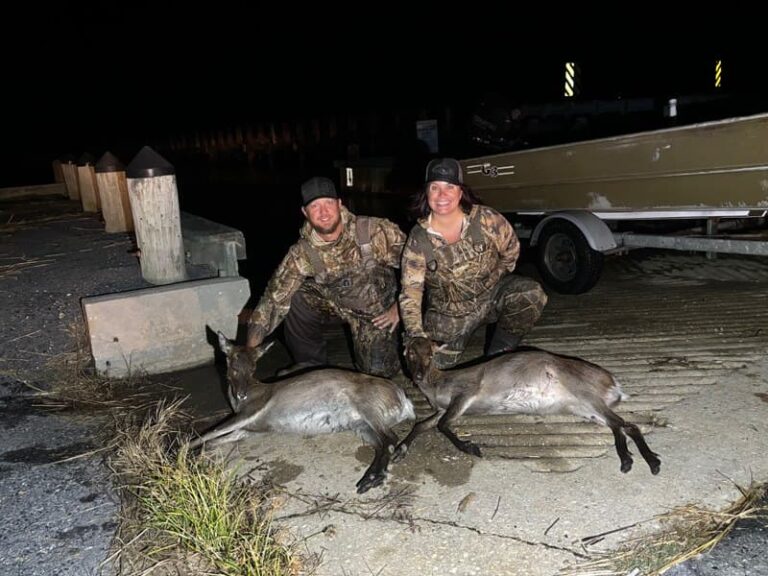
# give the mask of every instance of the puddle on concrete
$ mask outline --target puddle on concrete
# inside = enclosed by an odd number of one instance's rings
[[[298,477],[303,472],[304,467],[292,463],[281,459],[277,459],[264,463],[268,470],[264,475],[264,478],[268,483],[280,485],[288,483]]]
[[[430,431],[416,439],[404,459],[397,463],[389,465],[389,475],[391,479],[399,479],[416,482],[425,476],[430,476],[439,484],[443,486],[459,486],[467,483],[474,464],[472,457],[457,450],[446,438]],[[356,459],[367,467],[373,461],[374,451],[371,447],[363,445],[358,448],[355,455]]]
[[[0,460],[5,462],[18,463],[43,464],[51,463],[76,456],[82,455],[95,449],[95,447],[92,443],[84,442],[81,442],[53,448],[46,448],[39,444],[15,450],[7,451],[0,455]]]

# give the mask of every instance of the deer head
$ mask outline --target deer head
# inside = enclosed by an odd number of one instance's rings
[[[433,344],[428,338],[422,337],[417,337],[410,340],[406,346],[405,357],[407,366],[416,384],[420,386],[430,382],[433,370],[433,357],[435,349]]]
[[[230,404],[236,414],[243,403],[247,400],[249,387],[257,382],[255,375],[257,361],[272,347],[273,341],[251,348],[236,345],[233,341],[228,339],[220,330],[218,334],[220,349],[225,354],[227,362],[227,380],[228,384],[227,391]]]

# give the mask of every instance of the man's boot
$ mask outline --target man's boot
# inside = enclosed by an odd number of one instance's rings
[[[519,345],[522,339],[522,335],[511,334],[500,327],[494,326],[491,337],[486,339],[485,355],[490,356],[515,350]]]

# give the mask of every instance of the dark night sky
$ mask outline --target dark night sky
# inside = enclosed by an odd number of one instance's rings
[[[506,14],[426,8],[417,15],[388,6],[365,16],[348,9],[345,14],[312,13],[255,6],[257,12],[208,6],[194,11],[182,4],[170,9],[136,2],[123,10],[85,7],[27,7],[28,14],[3,21],[3,133],[4,158],[11,158],[21,150],[48,154],[64,152],[68,142],[100,144],[114,140],[150,138],[167,132],[332,111],[471,102],[490,89],[505,92],[520,102],[548,100],[562,88],[561,63],[571,57],[582,63],[583,79],[599,96],[664,95],[693,87],[701,75],[708,76],[715,55],[738,60],[741,88],[752,90],[762,81],[748,70],[758,57],[746,46],[722,50],[716,37],[697,27],[697,39],[682,39],[650,27],[626,31],[627,21],[597,36],[568,22],[555,26],[551,19],[518,16],[512,9]]]

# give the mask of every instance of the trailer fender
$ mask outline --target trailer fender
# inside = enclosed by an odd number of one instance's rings
[[[541,232],[548,223],[553,220],[560,219],[566,220],[574,224],[581,232],[591,248],[596,251],[603,252],[617,248],[617,245],[612,232],[605,223],[605,222],[590,212],[572,210],[574,211],[564,211],[552,213],[548,215],[537,224],[531,236],[530,244],[534,246],[538,244],[539,237]]]

